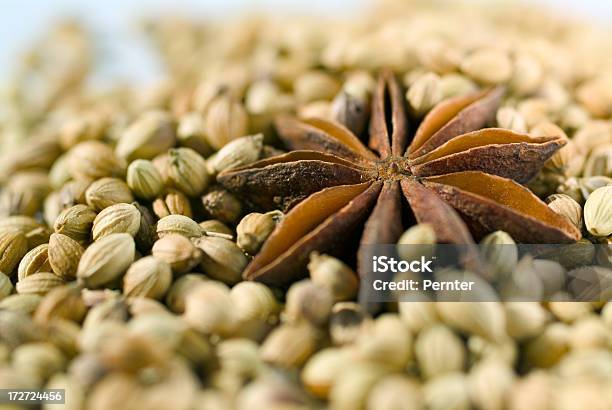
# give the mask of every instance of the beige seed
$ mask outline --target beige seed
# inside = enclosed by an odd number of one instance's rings
[[[17,216],[11,216],[0,219],[0,232],[16,230],[24,234],[27,241],[27,247],[26,251],[40,245],[48,242],[50,232],[47,227],[32,217],[19,215]]]
[[[588,198],[585,204],[584,213],[585,224],[588,231],[593,235],[603,237],[612,235],[612,186],[606,186],[595,190]]]
[[[211,155],[212,149],[206,137],[206,129],[205,116],[198,112],[190,112],[180,116],[177,132],[177,138],[180,146],[190,148],[194,150],[203,156]]]
[[[421,76],[415,81],[411,85],[406,94],[406,98],[411,108],[415,113],[416,115],[421,116],[430,110],[435,105],[443,99],[442,90],[439,76],[433,73],[428,73]]]
[[[417,57],[420,63],[426,68],[440,74],[456,71],[461,60],[461,51],[442,40],[438,39],[430,39],[417,45]]]
[[[203,275],[193,273],[195,274],[185,274],[175,281],[172,284],[166,296],[166,304],[173,313],[183,313],[185,308],[185,297],[207,278]]]
[[[51,235],[49,242],[49,247],[48,252],[49,258],[49,262],[54,273],[65,280],[70,280],[75,278],[79,262],[84,251],[84,248],[77,242],[68,236],[56,233]]]
[[[315,325],[323,325],[328,319],[331,313],[333,304],[333,298],[331,292],[327,288],[317,285],[310,280],[303,280],[293,284],[289,289],[286,296],[286,304],[284,314],[287,321],[295,323],[303,321],[309,322]]]
[[[603,176],[612,177],[612,144],[607,144],[595,148],[590,154],[584,165],[583,176],[587,177],[596,176]]]
[[[0,301],[11,294],[13,291],[13,286],[9,277],[3,273],[1,271],[0,273]]]
[[[28,252],[21,260],[18,267],[18,279],[20,280],[35,273],[42,272],[47,272],[51,271],[51,267],[49,261],[48,248],[50,247],[46,244],[42,244]]]
[[[225,235],[229,237],[233,238],[233,231],[226,225],[222,222],[214,219],[210,219],[202,222],[199,224],[202,229],[204,233],[212,235],[213,234],[218,234]]]
[[[413,334],[417,334],[424,329],[429,326],[440,321],[435,307],[435,303],[423,298],[423,300],[413,300],[405,302],[399,302],[398,306],[400,317],[405,324]]]
[[[462,371],[465,365],[466,359],[466,349],[461,339],[445,326],[437,324],[429,327],[423,330],[418,336],[415,342],[415,356],[421,373],[427,380],[445,373],[456,371]]]
[[[574,351],[598,349],[607,349],[612,341],[612,332],[605,324],[599,316],[592,315],[577,320],[571,327],[568,341],[570,348]]]
[[[497,112],[496,116],[497,122],[499,127],[503,128],[519,133],[527,133],[527,126],[525,120],[520,112],[514,108],[510,107],[501,107]]]
[[[0,301],[0,309],[7,311],[12,311],[27,314],[29,319],[30,315],[35,311],[42,300],[41,296],[37,294],[13,294],[6,297]]]
[[[168,151],[169,159],[169,164],[166,184],[179,190],[188,196],[194,197],[202,193],[208,186],[210,181],[210,177],[207,170],[206,161],[195,151],[189,148],[176,148]]]
[[[96,179],[105,177],[118,176],[122,175],[125,169],[125,163],[118,159],[110,146],[100,141],[85,141],[73,147],[68,153],[68,161],[71,174],[74,179],[83,178]]]
[[[232,140],[246,134],[248,130],[248,116],[246,111],[243,106],[227,93],[218,96],[211,101],[206,117],[206,128],[208,141],[213,148],[218,150]]]
[[[286,324],[282,325],[274,329],[263,342],[260,349],[260,355],[263,361],[282,368],[296,368],[302,366],[315,352],[319,342],[320,336],[318,331],[308,323],[303,323],[294,325]]]
[[[339,83],[329,74],[322,71],[310,71],[302,74],[297,78],[294,84],[294,93],[298,101],[302,103],[306,103],[318,100],[331,100],[338,91],[339,89]]]
[[[218,334],[224,336],[232,334],[236,329],[238,322],[233,309],[228,287],[220,282],[212,281],[207,281],[200,284],[191,292],[185,297],[185,312],[183,317],[185,321],[199,331],[210,334]]]
[[[450,373],[429,381],[424,387],[424,399],[427,409],[436,410],[444,410],[448,409],[467,410],[471,408],[467,377],[461,373]]]
[[[512,274],[518,263],[518,250],[514,241],[510,235],[503,231],[496,231],[482,238],[480,243],[483,255],[492,278],[503,279]]]
[[[162,218],[157,222],[157,234],[160,239],[167,235],[172,234],[176,234],[184,236],[188,238],[198,238],[202,236],[202,228],[197,223],[187,216],[179,215],[169,215]]]
[[[408,362],[412,357],[412,350],[413,341],[412,336],[407,328],[400,319],[398,315],[387,313],[375,319],[371,326],[363,327],[355,343],[355,350],[358,357],[366,361],[375,362],[389,369],[400,370],[404,369]]]
[[[79,204],[64,210],[58,217],[55,222],[54,227],[56,233],[65,235],[81,244],[87,243],[90,239],[90,235],[93,224],[96,217],[96,212],[91,208],[85,205]]]
[[[528,364],[542,368],[548,368],[553,366],[565,355],[569,348],[568,342],[569,342],[570,329],[567,325],[557,322],[547,326],[542,334],[528,342],[524,351],[525,359]]]
[[[138,296],[142,296],[157,299],[161,299],[165,295],[169,288],[172,281],[172,272],[169,265],[165,261],[158,260],[151,256],[140,259],[132,264],[126,273],[123,279],[123,292],[127,297]]]
[[[135,245],[133,237],[125,233],[115,233],[106,236],[88,247],[83,254],[79,262],[77,272],[77,277],[87,288],[98,288],[109,284],[122,275],[128,268],[135,258]]]
[[[317,285],[327,288],[331,293],[335,302],[353,299],[357,294],[359,283],[356,273],[340,260],[328,255],[323,255],[313,252],[310,256],[310,260],[308,268],[312,282]]]
[[[184,273],[188,272],[198,264],[202,258],[202,251],[195,246],[189,239],[181,235],[173,234],[169,234],[155,242],[152,248],[152,255],[159,259],[168,263],[174,273]]]
[[[0,231],[0,271],[5,273],[10,276],[12,275],[19,262],[26,253],[28,249],[27,241],[25,235],[17,229],[4,229]]]
[[[417,257],[419,258],[423,255],[432,255],[435,249],[436,237],[432,224],[422,223],[411,227],[402,234],[398,240],[397,245],[397,253],[403,260],[410,261]]]
[[[585,82],[578,87],[576,94],[577,99],[590,113],[596,117],[608,117],[612,112],[612,92],[610,91],[612,84],[612,76],[605,74],[603,74]]]
[[[108,207],[102,210],[96,217],[93,223],[92,232],[93,241],[96,241],[104,237],[114,233],[126,233],[132,236],[136,235],[140,228],[141,215],[137,208],[133,205],[124,203],[119,203]]]
[[[343,85],[342,90],[337,94],[332,103],[331,108],[331,115],[333,120],[345,126],[356,135],[360,135],[365,131],[370,113],[370,101],[372,90],[372,86],[369,80],[374,80],[367,74],[361,73],[365,75],[354,74],[347,79]]]
[[[513,366],[516,365],[517,358],[519,353],[517,344],[513,339],[507,338],[500,342],[492,342],[479,336],[472,336],[468,338],[467,345],[469,352],[470,359],[475,362],[489,359],[500,360]]]
[[[85,194],[87,205],[93,209],[99,211],[112,205],[120,203],[132,203],[134,199],[130,190],[126,183],[119,179],[113,178],[102,178],[92,183],[87,189]]]
[[[169,215],[183,215],[191,218],[193,215],[191,205],[187,196],[181,192],[176,190],[169,190],[166,195],[156,199],[153,203],[153,210],[156,216],[161,219]]]
[[[67,182],[60,188],[59,192],[60,200],[61,204],[65,207],[69,207],[78,204],[86,204],[85,192],[90,185],[93,181],[93,179],[85,178],[81,178],[77,179],[74,179]]]
[[[221,368],[226,371],[247,380],[257,377],[263,369],[263,364],[259,356],[259,346],[254,342],[250,340],[237,338],[224,341],[219,344],[217,350],[221,364]]]
[[[263,284],[255,282],[244,281],[235,285],[230,292],[230,296],[234,304],[237,317],[239,321],[244,322],[255,320],[260,320],[265,321],[272,320],[274,316],[278,314],[281,307],[270,288]]]
[[[257,135],[241,137],[234,140],[228,143],[215,154],[213,159],[208,161],[208,165],[216,174],[224,170],[246,165],[256,161],[260,158],[263,145],[263,134],[257,134]]]
[[[510,86],[515,93],[519,95],[527,95],[536,91],[543,78],[543,68],[537,59],[529,55],[520,55],[515,59],[513,73],[510,82]]]
[[[48,293],[53,288],[64,284],[63,280],[55,274],[47,272],[41,272],[37,273],[34,273],[19,280],[15,287],[18,294],[37,294],[42,296]]]
[[[242,278],[242,273],[248,262],[247,258],[239,247],[235,243],[230,240],[223,238],[211,236],[204,236],[194,241],[194,243],[202,252],[202,259],[200,265],[203,271],[210,277],[228,284],[232,285],[239,282]]]
[[[564,216],[570,220],[577,228],[581,229],[583,224],[582,215],[582,207],[574,199],[567,195],[561,194],[555,194],[546,198],[546,202],[551,209],[557,213]]]
[[[503,339],[506,334],[505,328],[506,324],[504,310],[499,302],[439,302],[436,307],[438,313],[442,320],[451,326],[465,333],[478,335],[492,341],[498,341]]]
[[[128,167],[126,180],[129,187],[136,197],[144,199],[150,200],[158,196],[162,191],[164,187],[164,184],[161,176],[153,164],[147,160],[140,159],[132,162]]]
[[[283,215],[280,211],[275,211],[263,214],[259,213],[251,213],[242,218],[236,229],[238,246],[248,254],[255,255],[259,250],[265,241],[275,228],[278,223],[282,219]]]
[[[353,362],[344,367],[338,374],[337,379],[333,384],[329,393],[329,402],[331,408],[342,410],[356,409],[360,409],[365,407],[370,392],[378,382],[390,373],[389,369],[374,363],[362,362]]]
[[[80,323],[87,313],[87,307],[81,295],[81,287],[72,283],[70,284],[57,286],[50,290],[40,302],[37,306],[33,316],[37,323],[45,324],[54,319],[65,319]]]
[[[507,54],[501,50],[493,49],[480,49],[465,57],[461,63],[461,70],[478,82],[489,84],[497,84],[505,82],[509,80],[512,74],[512,64]]]
[[[33,380],[35,385],[42,385],[49,377],[63,369],[66,363],[66,359],[59,349],[50,343],[44,342],[23,344],[14,350],[12,360],[12,366],[20,372]]]
[[[514,383],[515,375],[511,367],[500,360],[489,359],[476,364],[470,371],[468,378],[468,387],[470,396],[473,403],[480,409],[495,410],[503,410],[509,398],[509,394]]]
[[[374,385],[369,394],[367,405],[367,410],[386,410],[410,408],[424,408],[423,396],[421,388],[417,380],[401,375],[391,375],[384,378]]]
[[[116,148],[116,155],[131,161],[137,159],[150,159],[174,146],[176,141],[175,126],[169,114],[161,111],[150,111],[142,114],[126,129],[120,138]]]
[[[509,302],[504,304],[507,321],[507,331],[509,336],[517,340],[522,340],[527,338],[536,336],[541,333],[550,317],[549,313],[537,302]]]
[[[511,410],[520,410],[528,408],[535,410],[544,410],[552,408],[553,386],[553,377],[543,371],[533,371],[526,375],[526,377],[517,380],[508,396],[508,408]]]
[[[313,355],[306,363],[301,373],[301,379],[306,389],[315,396],[323,399],[327,398],[330,388],[337,379],[338,375],[346,366],[352,362],[350,351],[338,348],[325,348]]]
[[[440,85],[444,99],[449,98],[466,95],[477,91],[478,87],[471,79],[464,75],[456,73],[452,73],[441,76]]]

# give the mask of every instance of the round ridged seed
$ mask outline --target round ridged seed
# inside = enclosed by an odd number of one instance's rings
[[[48,251],[49,257],[49,262],[54,273],[67,280],[75,279],[79,262],[84,251],[84,248],[77,242],[68,236],[56,233],[51,235],[49,242],[49,247]]]
[[[109,284],[122,275],[129,268],[135,257],[135,241],[131,235],[124,233],[119,233],[115,234],[111,234],[90,245],[83,254],[80,260],[77,271],[77,277],[87,288],[99,288]]]
[[[96,241],[112,233],[127,233],[134,236],[139,232],[141,215],[137,208],[131,204],[120,203],[115,205],[110,206],[104,209],[99,213],[94,221],[92,231],[93,240]]]

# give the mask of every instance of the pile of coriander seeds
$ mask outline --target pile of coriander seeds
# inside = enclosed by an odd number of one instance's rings
[[[102,57],[96,54],[96,37],[72,20],[52,28],[16,60],[13,75],[3,80],[0,108],[0,389],[66,389],[66,409],[377,409],[603,409],[612,406],[612,302],[570,302],[549,278],[569,270],[564,261],[515,260],[488,255],[497,273],[528,272],[551,302],[434,303],[427,300],[387,304],[383,313],[373,317],[355,302],[360,280],[341,259],[313,252],[308,267],[309,277],[284,291],[241,279],[243,270],[284,216],[281,211],[257,212],[214,180],[219,172],[282,153],[271,123],[281,114],[332,119],[361,134],[368,126],[355,112],[368,109],[378,71],[389,66],[404,84],[409,115],[419,119],[444,98],[463,95],[487,86],[504,85],[507,91],[493,125],[532,135],[564,135],[568,141],[528,187],[582,230],[584,237],[572,258],[596,259],[603,277],[612,277],[612,248],[588,245],[612,244],[612,53],[612,37],[596,23],[563,16],[554,10],[531,10],[509,3],[462,7],[450,2],[382,0],[343,16],[250,16],[213,21],[174,16],[152,18],[139,23],[166,67],[165,77],[153,84],[100,87],[90,81]],[[427,226],[413,226],[401,237],[400,243],[435,243]],[[483,243],[513,245],[515,241],[503,231],[486,236]]]

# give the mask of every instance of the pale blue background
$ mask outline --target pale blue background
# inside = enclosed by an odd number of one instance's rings
[[[182,11],[192,16],[213,16],[220,17],[235,12],[241,13],[251,10],[270,10],[293,13],[346,13],[356,9],[368,0],[152,0],[0,0],[0,79],[5,79],[19,50],[28,44],[56,19],[62,16],[77,16],[85,22],[101,40],[101,52],[107,57],[102,71],[105,79],[125,78],[145,82],[153,79],[158,71],[158,62],[147,50],[142,37],[130,24],[139,16],[154,15],[167,10],[180,13]],[[573,14],[577,13],[607,23],[612,22],[612,0],[532,0],[527,3],[547,3],[557,10]],[[150,67],[147,71],[142,71],[143,66]],[[487,0],[470,0],[475,1],[487,2]]]

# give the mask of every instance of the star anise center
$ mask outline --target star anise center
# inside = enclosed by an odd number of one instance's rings
[[[395,156],[390,156],[375,163],[376,173],[376,178],[374,179],[385,181],[396,181],[404,178],[413,176],[408,158]]]

